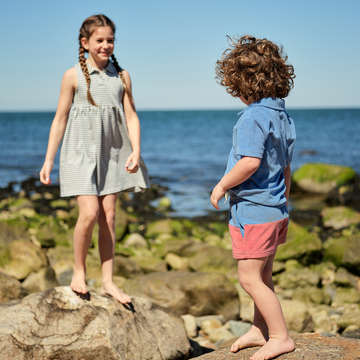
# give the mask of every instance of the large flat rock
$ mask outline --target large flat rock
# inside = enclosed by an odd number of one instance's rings
[[[353,360],[360,359],[360,340],[350,339],[344,338],[326,337],[316,334],[300,334],[292,337],[296,344],[296,348],[294,352],[282,355],[276,358],[280,360]],[[197,357],[196,359],[207,360],[247,360],[260,348],[258,347],[243,349],[236,353],[235,354],[230,352],[230,346],[214,352]]]

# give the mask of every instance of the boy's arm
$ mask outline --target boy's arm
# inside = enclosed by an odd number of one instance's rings
[[[212,192],[210,200],[213,206],[218,210],[219,210],[218,202],[224,195],[228,189],[240,184],[249,178],[259,167],[261,162],[260,158],[246,156],[239,160],[235,165],[220,181],[215,187]]]
[[[285,196],[287,200],[287,204],[288,203],[290,191],[291,181],[291,173],[290,162],[289,164],[285,170],[284,169],[285,183],[286,187]]]

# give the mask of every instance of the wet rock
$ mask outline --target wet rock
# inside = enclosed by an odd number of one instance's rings
[[[124,286],[124,291],[130,294],[144,297],[153,302],[165,308],[170,309],[179,315],[190,314],[196,316],[215,314],[222,314],[227,319],[237,319],[239,315],[239,303],[237,291],[234,286],[224,275],[212,273],[191,273],[183,271],[179,272],[170,271],[172,272],[163,272],[153,273],[136,277],[127,281]]]
[[[59,287],[48,291],[27,296],[20,304],[0,307],[0,349],[2,360],[23,359],[27,358],[38,359],[94,359],[139,359],[168,360],[185,359],[190,351],[190,345],[183,329],[168,315],[160,310],[144,299],[138,298],[133,298],[133,307],[125,307],[112,298],[90,293],[89,301],[82,300],[68,287]]]
[[[301,334],[292,337],[295,343],[296,349],[294,352],[278,356],[279,360],[301,360],[305,359],[310,360],[336,360],[340,359],[347,360],[354,360],[360,358],[360,341],[355,339],[328,337],[322,336],[318,334]],[[226,347],[197,358],[199,360],[230,360],[249,359],[261,347],[256,347],[244,349],[237,353],[230,353],[230,346]]]
[[[22,284],[22,287],[30,294],[43,291],[59,286],[59,284],[56,278],[55,272],[50,266],[43,268],[39,271],[37,273],[33,273],[28,276]]]
[[[20,282],[16,279],[15,278],[0,272],[0,305],[12,300],[15,300],[20,299],[27,295],[27,294],[26,290],[22,287]]]
[[[324,260],[332,262],[338,267],[343,267],[345,268],[354,274],[360,275],[360,234],[358,234],[348,237],[334,238],[330,239],[324,243],[324,247],[325,251],[324,256]]]
[[[348,207],[342,206],[338,206],[336,207],[328,207],[322,210],[321,213],[323,224],[326,227],[333,228],[334,230],[338,230],[354,225],[360,224],[360,212],[354,210]]]
[[[278,261],[286,261],[290,259],[294,259],[299,260],[302,264],[306,265],[311,263],[316,262],[321,259],[322,255],[322,243],[320,239],[317,234],[310,233],[304,228],[292,221],[290,221],[286,243],[278,247],[277,253],[275,259]]]
[[[48,262],[45,253],[39,248],[33,244],[29,241],[23,240],[16,240],[7,245],[6,250],[8,257],[3,263],[2,267],[6,273],[20,280],[24,279],[32,273],[38,271],[43,267],[47,266]]]
[[[303,165],[292,174],[292,186],[301,190],[302,191],[312,193],[326,194],[337,187],[339,187],[348,183],[355,179],[356,175],[355,171],[349,167],[336,165],[316,163],[309,163]]]

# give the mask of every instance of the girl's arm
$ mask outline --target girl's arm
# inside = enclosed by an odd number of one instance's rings
[[[285,170],[284,169],[285,183],[286,187],[285,196],[287,200],[287,204],[288,203],[290,191],[291,181],[291,173],[290,162],[289,164]]]
[[[233,168],[225,175],[215,187],[212,192],[210,200],[215,209],[219,210],[218,203],[221,197],[223,197],[227,190],[228,189],[233,187],[242,183],[250,177],[259,167],[261,162],[261,158],[249,157],[245,156],[237,162]]]
[[[40,173],[40,181],[47,185],[51,185],[50,174],[53,168],[55,156],[64,134],[67,122],[69,111],[71,107],[73,96],[77,83],[77,78],[75,69],[73,68],[66,71],[62,80],[59,100],[57,109],[50,131],[47,151],[44,163]]]
[[[123,100],[123,106],[130,140],[132,148],[132,152],[128,158],[125,165],[126,167],[126,171],[130,173],[136,173],[140,165],[140,152],[141,154],[140,145],[140,124],[138,116],[135,107],[134,100],[129,98],[128,94],[125,92]],[[131,85],[131,81],[129,73],[124,69],[123,74],[125,79],[126,85],[130,92],[132,94]]]

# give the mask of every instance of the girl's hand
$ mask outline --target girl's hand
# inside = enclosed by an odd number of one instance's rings
[[[225,195],[226,191],[219,182],[213,190],[211,196],[210,200],[212,204],[215,209],[219,210],[218,201]]]
[[[140,155],[141,154],[135,152],[131,153],[127,160],[125,164],[126,171],[129,173],[136,173],[140,166]]]
[[[41,170],[39,174],[40,176],[40,180],[43,184],[50,185],[52,181],[50,179],[50,174],[53,168],[54,164],[54,162],[50,160],[45,160],[45,161]]]

